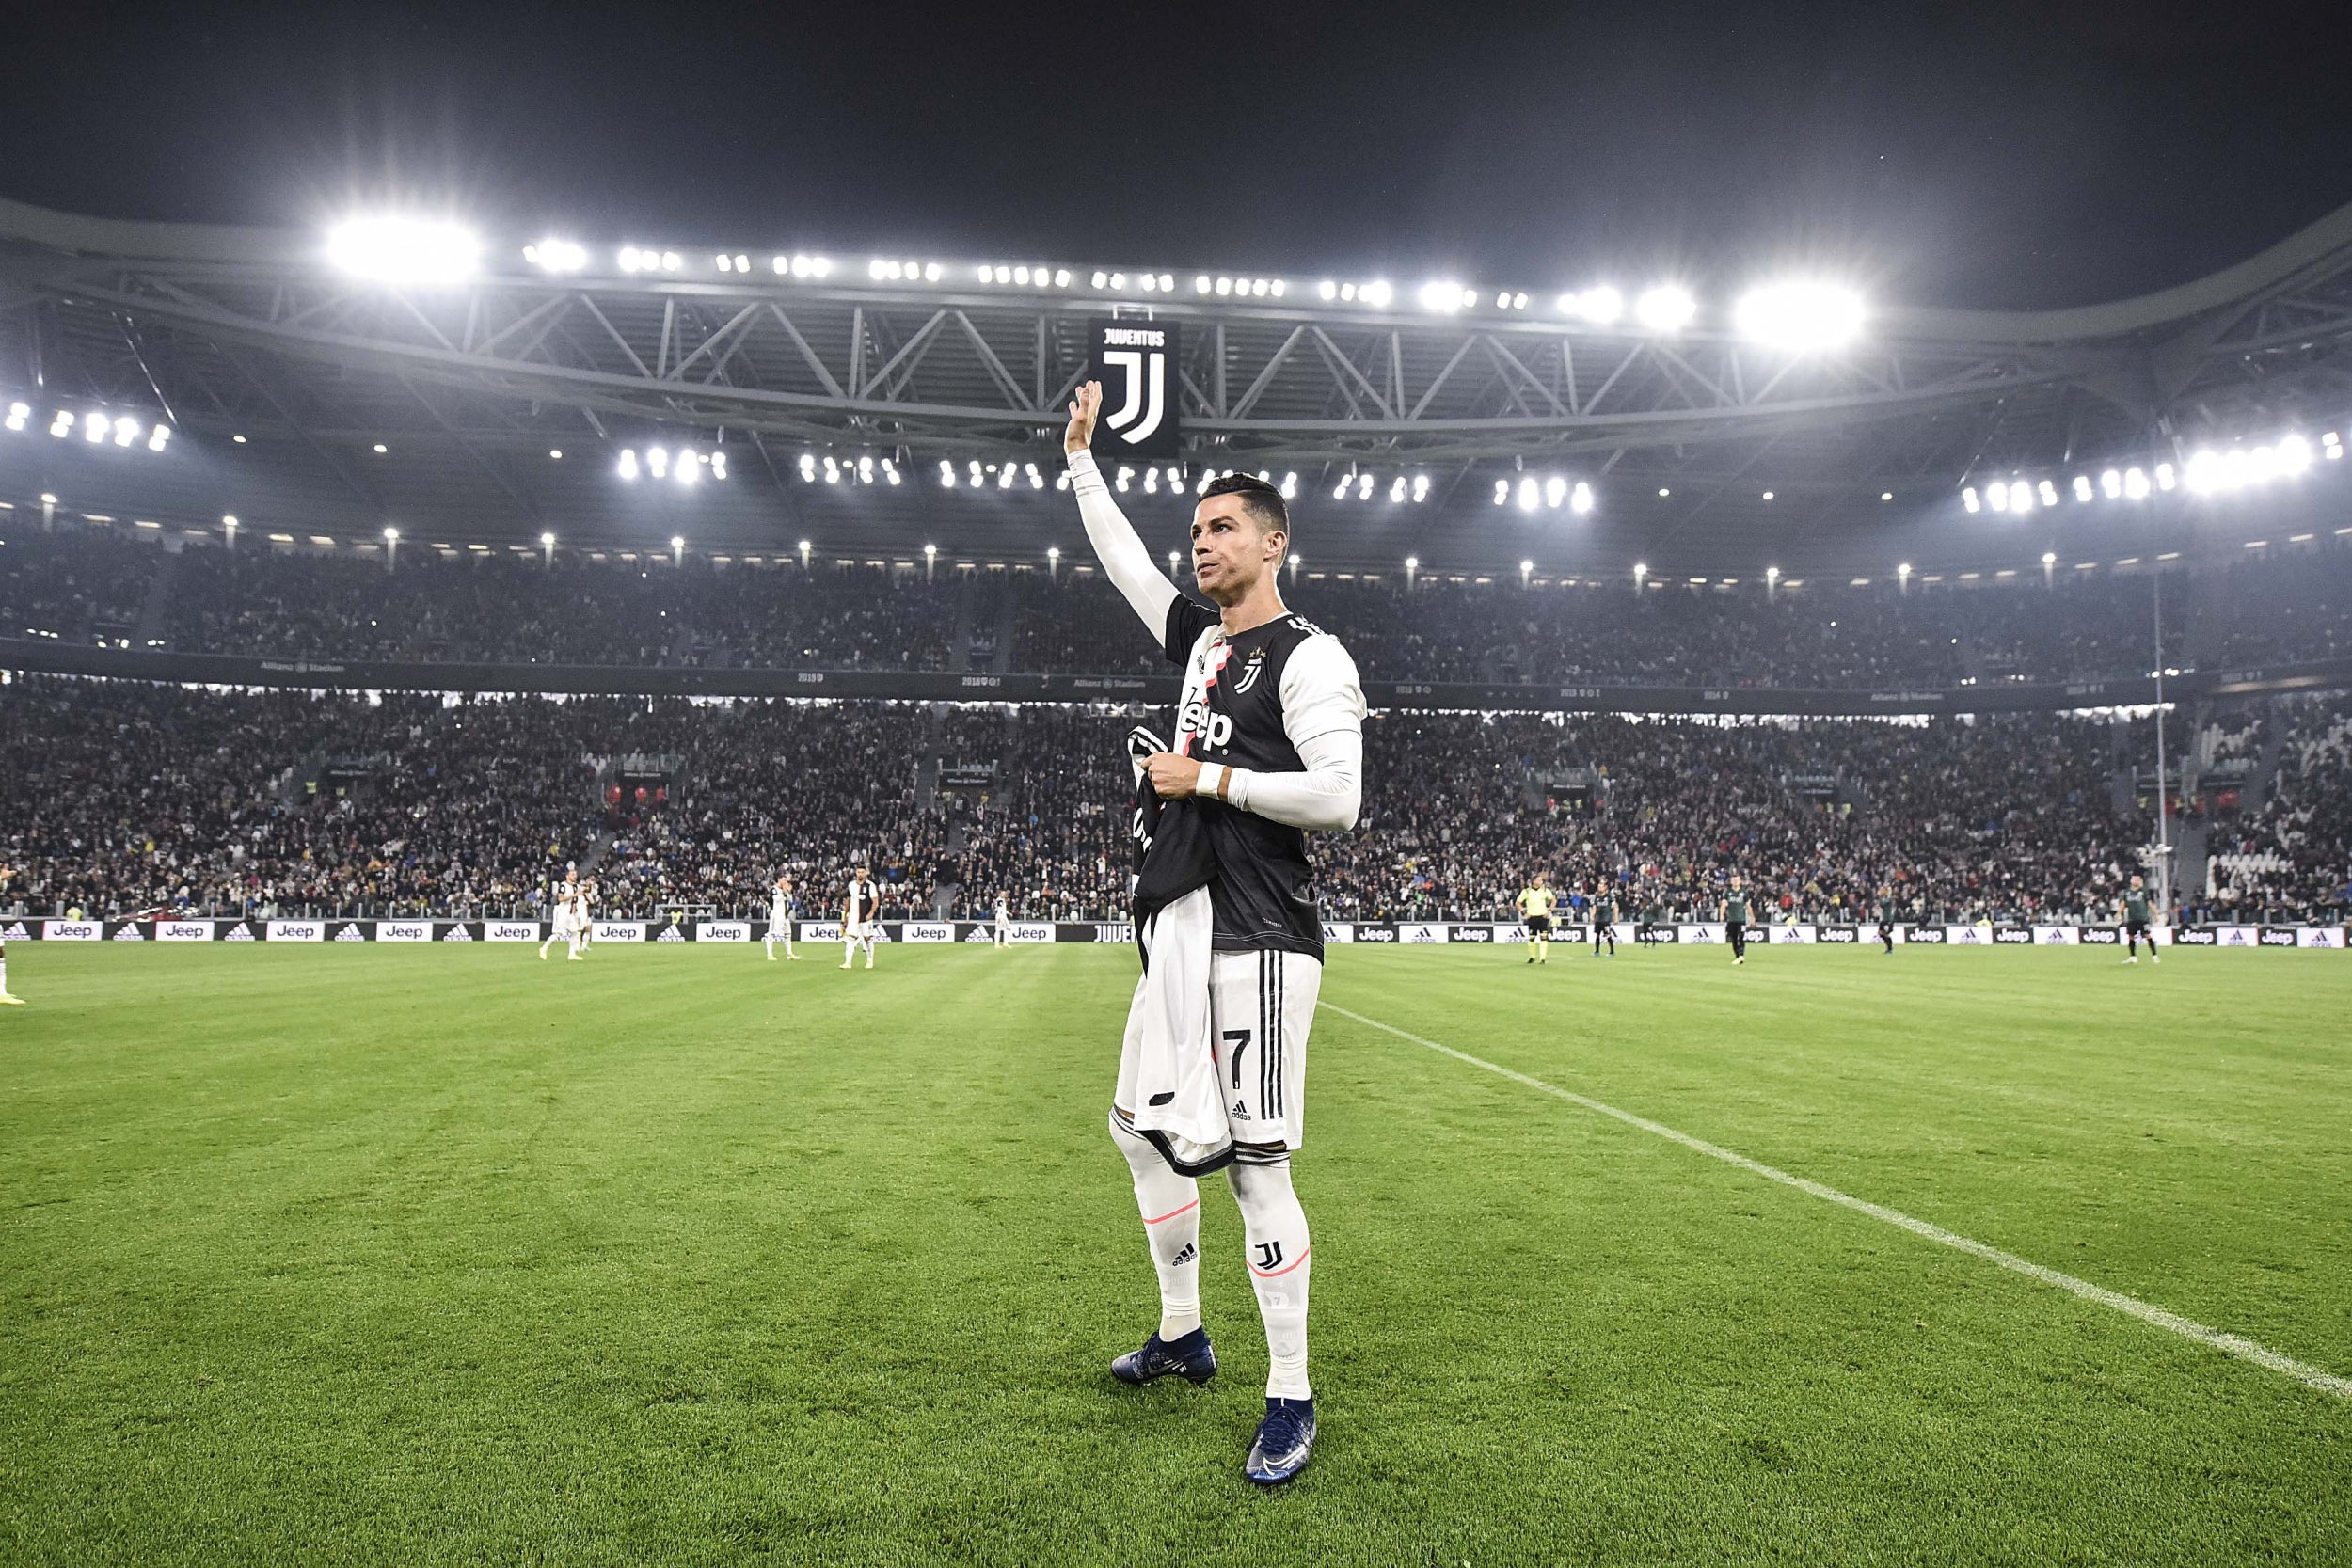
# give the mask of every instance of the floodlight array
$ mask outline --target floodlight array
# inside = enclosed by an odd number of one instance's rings
[[[2340,432],[2328,431],[2314,441],[2299,433],[2289,433],[2270,442],[2222,449],[2199,448],[2178,467],[2168,462],[2074,473],[2062,486],[2054,479],[1996,479],[1964,486],[1960,494],[1964,512],[2025,513],[2059,506],[2063,496],[2079,505],[2110,500],[2144,501],[2153,495],[2183,490],[2201,496],[2227,494],[2301,478],[2319,463],[2343,460],[2345,445]]]
[[[1531,514],[1546,510],[1557,512],[1565,507],[1576,515],[1590,515],[1597,501],[1589,481],[1570,480],[1561,475],[1540,476],[1523,474],[1515,479],[1505,477],[1495,479],[1491,501],[1496,507],[1516,504],[1521,512]]]
[[[79,438],[88,445],[122,449],[142,446],[150,452],[162,453],[174,435],[172,425],[128,413],[115,414],[103,409],[87,409],[79,412],[60,406],[55,409],[46,430],[52,437],[61,439]],[[0,429],[18,434],[28,433],[35,409],[27,401],[12,401],[8,406],[5,419],[0,419]]]
[[[619,455],[616,471],[622,480],[632,483],[643,477],[691,487],[706,479],[723,481],[728,478],[727,456],[723,449],[706,452],[691,446],[673,448],[653,445],[640,452],[636,448],[624,449]]]

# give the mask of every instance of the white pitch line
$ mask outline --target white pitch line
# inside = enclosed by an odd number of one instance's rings
[[[2352,1381],[2274,1351],[2253,1341],[2201,1323],[2138,1299],[2046,1267],[1897,1211],[1767,1164],[1645,1117],[1488,1061],[1323,1000],[1318,1006],[1354,1021],[1661,1137],[1757,1176],[1867,1215],[2285,1376],[2336,1398],[2352,1400]]]

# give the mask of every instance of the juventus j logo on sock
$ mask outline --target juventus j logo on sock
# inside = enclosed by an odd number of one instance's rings
[[[1274,1270],[1283,1259],[1284,1254],[1279,1241],[1271,1241],[1255,1244],[1255,1249],[1260,1255],[1257,1265],[1262,1272]]]

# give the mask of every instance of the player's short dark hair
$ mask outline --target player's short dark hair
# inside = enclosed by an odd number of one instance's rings
[[[1289,535],[1290,525],[1286,504],[1278,487],[1252,475],[1236,472],[1213,480],[1202,493],[1203,498],[1230,495],[1240,497],[1243,508],[1263,531],[1279,531]]]

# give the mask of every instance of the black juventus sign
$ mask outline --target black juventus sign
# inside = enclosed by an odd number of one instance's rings
[[[1089,375],[1103,385],[1104,404],[1092,448],[1097,459],[1176,457],[1180,451],[1177,385],[1180,331],[1176,323],[1097,319],[1089,321]]]

